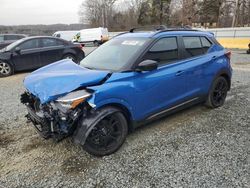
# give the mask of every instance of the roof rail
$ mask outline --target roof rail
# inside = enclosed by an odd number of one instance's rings
[[[164,25],[157,25],[153,26],[146,26],[129,29],[131,30],[128,32],[132,33],[136,31],[159,31],[167,29],[168,28]]]
[[[169,28],[162,30],[158,31],[156,34],[163,32],[180,31],[199,31],[201,30],[193,29],[192,28],[188,26],[184,26],[184,27]]]

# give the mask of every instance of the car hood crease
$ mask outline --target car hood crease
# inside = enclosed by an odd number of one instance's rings
[[[77,89],[80,87],[85,87],[98,84],[102,82],[107,76],[110,72],[109,71],[95,70],[91,70],[82,67],[67,59],[65,59],[44,67],[35,71],[29,75],[24,79],[24,84],[27,90],[34,95],[39,98],[42,104],[55,100],[59,97],[64,95]]]

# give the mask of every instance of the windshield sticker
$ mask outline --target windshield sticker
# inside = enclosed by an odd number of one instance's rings
[[[123,40],[122,45],[132,45],[133,46],[140,45],[140,41],[134,41],[128,40],[130,41],[124,41]]]

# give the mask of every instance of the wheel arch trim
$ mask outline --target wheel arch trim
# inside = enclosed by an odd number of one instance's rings
[[[83,117],[79,120],[77,128],[74,133],[73,138],[75,143],[77,144],[84,145],[86,140],[88,136],[92,130],[97,124],[98,122],[106,116],[112,114],[116,112],[119,112],[119,109],[112,107],[105,107],[98,110],[96,110],[91,114],[87,117]]]

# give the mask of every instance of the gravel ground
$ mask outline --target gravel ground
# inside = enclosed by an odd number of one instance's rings
[[[23,90],[22,81],[27,73],[22,73],[6,78],[2,78],[0,82],[0,166],[0,187],[34,187],[38,188],[53,187],[153,187],[250,187],[250,78],[250,57],[239,51],[233,51],[233,61],[234,73],[232,87],[225,104],[222,108],[211,110],[201,105],[196,106],[160,120],[139,129],[129,135],[125,143],[119,151],[112,155],[100,158],[92,157],[79,147],[74,145],[70,138],[56,144],[50,140],[44,140],[36,134],[31,124],[27,124],[24,116],[26,112],[24,106],[19,103],[19,95]]]

